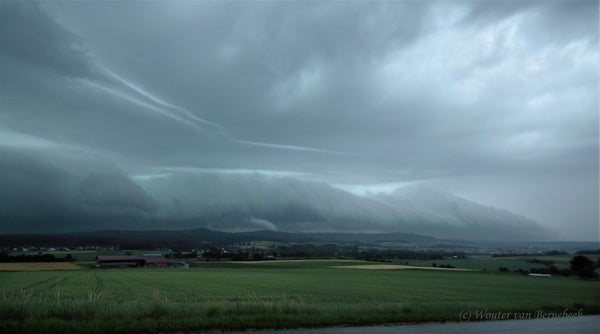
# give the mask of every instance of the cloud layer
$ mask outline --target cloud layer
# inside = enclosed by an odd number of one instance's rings
[[[4,196],[23,217],[36,216],[37,206],[56,208],[38,216],[58,222],[64,210],[83,210],[89,222],[101,215],[93,205],[112,206],[110,198],[124,194],[136,198],[117,210],[121,216],[158,217],[171,205],[163,201],[190,170],[200,171],[204,177],[251,171],[294,178],[294,187],[317,182],[367,188],[413,182],[530,216],[568,239],[587,239],[598,234],[598,3],[593,1],[559,2],[491,2],[246,3],[162,2],[0,3],[0,146],[4,168],[13,171],[0,175]],[[239,219],[239,229],[254,225],[281,229],[274,218],[251,215]],[[37,166],[45,177],[37,183],[19,174]],[[117,187],[102,189],[105,175],[122,175]],[[206,199],[219,191],[206,185],[193,190]],[[44,190],[12,198],[8,189],[36,189]],[[259,185],[273,191],[260,196],[280,198],[284,188]],[[87,201],[83,209],[64,204],[75,198]],[[93,188],[73,194],[70,181],[82,185]],[[144,188],[164,183],[165,194]],[[238,175],[234,179],[242,190],[246,179]],[[77,223],[64,223],[64,229],[77,229]],[[298,203],[309,201],[313,193],[297,199]],[[242,210],[232,203],[231,212]],[[195,216],[207,216],[206,209]],[[446,216],[449,225],[457,223]]]
[[[217,172],[193,169],[178,170],[131,179],[112,166],[96,164],[94,160],[84,161],[72,156],[62,156],[62,166],[53,162],[53,157],[37,151],[7,150],[1,152],[5,160],[0,166],[0,173],[9,177],[0,178],[0,186],[5,190],[0,198],[3,204],[0,214],[0,233],[51,232],[78,230],[119,229],[185,229],[201,227],[230,231],[267,230],[326,232],[336,231],[355,232],[406,232],[455,239],[496,240],[543,240],[557,236],[535,222],[506,211],[483,206],[451,195],[437,192],[421,185],[410,185],[389,193],[366,193],[360,196],[335,188],[325,183],[299,179],[293,176],[264,172]]]

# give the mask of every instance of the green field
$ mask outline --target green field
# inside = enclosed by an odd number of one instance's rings
[[[508,268],[512,271],[520,269],[527,270],[531,268],[540,268],[545,266],[539,263],[532,263],[527,261],[535,259],[547,261],[553,261],[555,266],[559,269],[569,268],[569,262],[573,257],[573,255],[552,255],[554,256],[542,255],[538,256],[532,255],[530,256],[493,257],[485,257],[461,259],[426,260],[413,260],[409,259],[403,260],[394,260],[393,263],[403,263],[407,262],[411,265],[418,266],[431,266],[433,262],[438,265],[443,264],[448,264],[460,268],[494,271],[498,271],[499,266]],[[599,255],[585,255],[595,261]]]
[[[139,332],[168,332],[210,329],[246,329],[304,327],[445,321],[458,321],[462,310],[480,310],[513,312],[542,310],[555,311],[584,309],[584,314],[600,313],[600,281],[582,281],[573,277],[534,278],[511,273],[501,274],[489,271],[462,272],[419,270],[379,270],[335,269],[330,266],[370,264],[362,261],[298,261],[290,262],[235,263],[231,262],[201,263],[201,268],[179,269],[87,269],[67,271],[0,272],[0,333]]]

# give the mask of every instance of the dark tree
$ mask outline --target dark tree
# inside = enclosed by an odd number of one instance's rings
[[[586,257],[581,255],[576,255],[570,262],[570,267],[571,271],[579,276],[584,279],[587,278],[598,278],[598,274],[594,270],[596,269],[596,265],[593,261]]]
[[[560,271],[556,266],[552,265],[548,267],[548,269],[550,273],[551,274],[555,275],[560,274]]]

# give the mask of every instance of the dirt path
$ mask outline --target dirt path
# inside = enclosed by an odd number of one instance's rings
[[[489,321],[454,323],[389,326],[363,327],[345,327],[314,329],[307,329],[260,331],[254,331],[251,333],[260,334],[435,334],[439,333],[452,334],[474,333],[487,334],[552,334],[575,333],[599,333],[598,329],[600,325],[600,315],[544,319],[519,320]]]

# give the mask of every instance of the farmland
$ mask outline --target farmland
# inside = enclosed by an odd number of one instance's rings
[[[511,273],[499,273],[490,271],[398,270],[360,270],[334,267],[365,265],[376,265],[363,261],[332,261],[207,262],[191,269],[161,269],[141,268],[133,269],[0,272],[0,333],[32,332],[66,333],[73,332],[145,332],[214,329],[280,328],[441,321],[458,321],[462,310],[480,310],[514,312],[546,310],[555,311],[582,309],[585,314],[600,313],[600,285],[598,281],[585,281],[569,277],[534,278]]]
[[[39,263],[0,263],[0,271],[28,271],[51,270],[67,270],[80,269],[80,267],[72,263],[66,262],[43,262]]]

